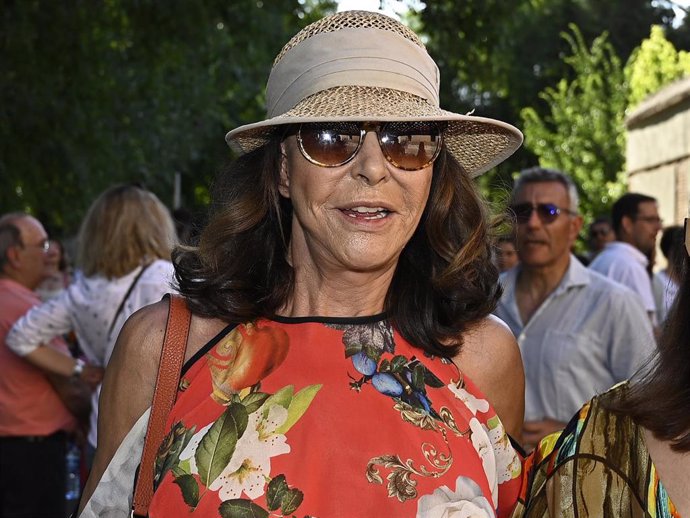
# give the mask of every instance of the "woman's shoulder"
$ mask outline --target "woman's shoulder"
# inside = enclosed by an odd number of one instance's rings
[[[598,516],[617,516],[630,513],[622,511],[612,514],[601,506],[614,501],[630,506],[635,494],[639,501],[644,501],[649,483],[647,476],[652,466],[644,441],[642,429],[636,425],[630,417],[611,410],[608,403],[615,400],[629,388],[625,381],[584,404],[562,431],[544,438],[527,460],[524,469],[526,478],[521,499],[527,504],[527,516],[574,516],[587,510]],[[565,502],[555,498],[563,490],[578,496]]]
[[[507,325],[497,317],[490,315],[474,325],[463,334],[461,351],[453,360],[464,375],[470,378],[492,405],[508,432],[514,437],[519,439],[524,415],[524,374],[520,352],[516,340]]]

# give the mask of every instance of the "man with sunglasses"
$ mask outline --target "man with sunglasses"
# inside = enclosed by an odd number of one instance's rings
[[[571,253],[571,248],[582,226],[582,218],[578,213],[578,193],[575,185],[569,177],[560,172],[536,167],[523,171],[517,180],[511,196],[510,216],[515,217],[519,265],[501,275],[504,291],[495,313],[508,324],[518,340],[524,363],[526,385],[523,442],[530,449],[544,436],[563,427],[573,414],[591,397],[632,375],[651,351],[654,342],[650,323],[639,298],[628,289],[584,267]]]
[[[630,288],[640,296],[651,321],[656,325],[656,305],[653,293],[651,277],[648,271],[649,259],[654,253],[657,235],[662,227],[662,221],[659,216],[657,201],[653,197],[638,193],[626,193],[612,206],[612,222],[616,240],[606,246],[590,265],[591,269],[609,278]]]

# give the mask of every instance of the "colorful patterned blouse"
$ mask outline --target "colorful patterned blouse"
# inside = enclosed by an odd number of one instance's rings
[[[643,431],[628,417],[609,412],[603,404],[609,398],[615,398],[627,389],[627,383],[621,383],[602,395],[594,398],[581,409],[561,434],[553,434],[544,439],[526,462],[524,483],[519,505],[513,516],[566,518],[585,517],[668,518],[680,518],[661,481],[644,442]]]
[[[149,512],[151,517],[358,517],[467,517],[486,518],[509,515],[517,501],[521,480],[521,462],[492,406],[452,362],[429,357],[400,337],[382,317],[357,318],[276,318],[225,329],[190,360],[183,373],[177,400],[168,422],[168,434],[157,457],[155,493]]]

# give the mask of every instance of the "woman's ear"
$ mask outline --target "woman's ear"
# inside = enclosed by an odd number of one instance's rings
[[[290,199],[289,186],[289,180],[288,161],[286,145],[286,141],[282,141],[280,145],[281,160],[280,161],[280,178],[278,188],[280,194],[284,197]]]

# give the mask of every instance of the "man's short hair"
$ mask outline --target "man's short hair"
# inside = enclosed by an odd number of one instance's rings
[[[4,223],[0,223],[0,272],[4,271],[5,266],[8,260],[7,253],[10,248],[14,246],[19,246],[22,244],[21,239],[21,234],[19,228],[12,222],[6,222]]]
[[[617,237],[620,237],[620,232],[622,228],[622,219],[626,216],[634,220],[639,212],[639,204],[647,202],[656,202],[657,200],[650,196],[638,193],[626,193],[615,202],[612,207],[611,218],[614,231]]]
[[[522,170],[515,182],[512,192],[511,200],[514,200],[524,185],[531,183],[552,182],[557,182],[564,186],[568,195],[569,201],[569,209],[574,212],[578,213],[579,201],[579,196],[576,185],[570,177],[560,171],[539,167],[538,166]]]

